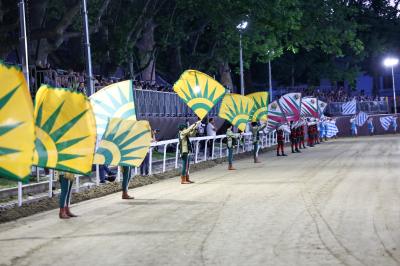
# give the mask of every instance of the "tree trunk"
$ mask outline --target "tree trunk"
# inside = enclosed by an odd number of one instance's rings
[[[228,62],[226,61],[221,61],[219,65],[219,72],[221,79],[221,84],[231,91],[232,93],[233,91],[233,84],[231,74],[231,70]]]
[[[149,18],[145,23],[141,37],[138,41],[136,45],[138,49],[139,55],[139,66],[142,71],[141,74],[142,80],[151,81],[155,81],[155,70],[154,49],[155,45],[154,34],[154,30],[156,26],[152,18]]]

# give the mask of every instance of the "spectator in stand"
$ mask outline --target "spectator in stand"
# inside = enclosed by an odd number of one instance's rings
[[[213,137],[216,136],[216,131],[214,118],[210,118],[208,123],[207,126],[207,136]],[[209,140],[207,146],[208,152],[208,154],[211,158],[212,154],[213,144],[213,140]]]

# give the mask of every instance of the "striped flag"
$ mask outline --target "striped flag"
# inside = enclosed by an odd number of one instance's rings
[[[357,103],[355,99],[354,99],[351,101],[347,102],[342,105],[342,114],[345,115],[355,114],[356,112],[356,103]]]
[[[364,125],[364,124],[367,120],[368,119],[368,115],[364,112],[359,112],[355,119],[356,119],[355,121],[356,125],[360,127]]]
[[[271,131],[279,127],[280,125],[285,123],[286,121],[285,115],[283,113],[277,101],[274,101],[268,105],[268,128],[267,126],[268,131]]]
[[[329,138],[331,138],[335,136],[339,131],[334,121],[330,122],[326,122],[327,128],[326,136]]]
[[[301,103],[301,93],[289,93],[284,95],[280,98],[278,102],[282,111],[285,115],[286,119],[289,121],[297,121],[300,119]]]
[[[392,123],[393,121],[393,117],[391,116],[383,116],[385,117],[380,117],[380,120],[381,124],[385,131],[387,131]]]
[[[317,102],[318,102],[317,98],[308,97],[306,98],[302,98],[301,111],[301,115],[304,117],[312,117],[317,118],[319,117],[318,108]]]

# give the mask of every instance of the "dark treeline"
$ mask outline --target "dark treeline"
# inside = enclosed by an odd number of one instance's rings
[[[236,27],[241,21],[248,20],[249,26],[243,33],[244,56],[246,73],[246,87],[251,88],[253,83],[267,83],[267,61],[272,59],[274,79],[281,85],[288,86],[303,83],[318,84],[320,78],[327,78],[335,82],[344,80],[353,81],[357,73],[364,72],[376,78],[382,73],[381,61],[383,56],[389,54],[398,54],[400,45],[400,23],[399,0],[374,0],[370,1],[354,0],[217,0],[88,0],[93,59],[96,72],[105,75],[111,74],[120,66],[129,77],[139,77],[144,80],[153,80],[156,73],[173,83],[185,69],[192,68],[214,75],[225,85],[231,88],[236,81],[239,68],[239,33]],[[83,40],[81,12],[81,0],[27,0],[27,15],[30,64],[43,65],[49,62],[54,66],[80,71],[84,69]],[[18,58],[18,8],[15,0],[0,0],[0,59]]]

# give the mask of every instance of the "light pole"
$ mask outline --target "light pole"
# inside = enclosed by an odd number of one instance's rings
[[[86,0],[82,0],[82,10],[84,33],[84,41],[86,60],[86,71],[87,77],[88,79],[86,83],[87,87],[87,91],[90,95],[94,94],[94,83],[92,67],[91,54],[90,39],[89,34],[90,36],[89,28],[88,15],[87,4]]]
[[[241,91],[241,95],[244,95],[244,78],[243,61],[242,36],[242,32],[247,28],[248,22],[246,21],[244,21],[237,25],[237,29],[239,30],[240,38],[240,44],[239,42],[240,48],[240,75]]]
[[[273,100],[272,89],[272,72],[271,65],[271,61],[270,58],[268,62],[269,70],[269,90],[270,100],[270,104]]]
[[[394,71],[394,67],[399,63],[399,59],[397,58],[386,58],[383,63],[385,67],[390,67],[391,69],[392,75],[392,79],[393,97],[394,109],[394,113],[397,114],[396,96],[395,87]]]

